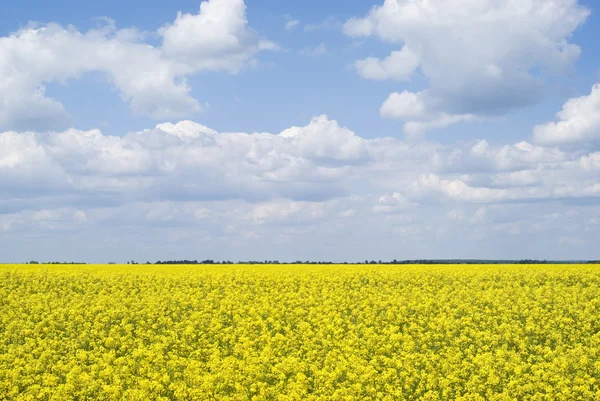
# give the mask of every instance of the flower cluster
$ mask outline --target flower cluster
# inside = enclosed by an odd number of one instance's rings
[[[600,399],[600,268],[591,265],[513,266],[276,265],[146,266],[0,266],[0,400],[339,400],[541,400]]]

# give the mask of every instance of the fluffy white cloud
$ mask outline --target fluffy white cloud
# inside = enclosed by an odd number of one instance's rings
[[[369,162],[372,158],[367,141],[323,115],[315,118],[307,126],[290,128],[277,135],[261,133],[219,133],[209,128],[190,121],[183,121],[177,124],[160,124],[154,129],[131,133],[121,137],[103,135],[99,130],[81,131],[72,129],[59,133],[25,133],[5,132],[0,135],[0,183],[22,190],[52,186],[57,190],[85,194],[89,192],[110,194],[116,191],[127,192],[137,197],[151,196],[156,197],[203,199],[214,197],[221,199],[284,196],[296,198],[330,197],[342,190],[346,175],[354,168]]]
[[[600,84],[596,84],[589,95],[571,99],[566,102],[561,110],[557,115],[558,122],[549,122],[535,127],[534,132],[534,140],[539,143],[549,145],[570,143],[575,142],[600,141]]]
[[[4,198],[9,199],[14,197],[19,198],[28,193],[38,195],[47,191],[54,193],[68,190],[68,176],[61,167],[54,161],[45,145],[39,142],[35,134],[31,133],[18,133],[9,131],[0,134],[0,185],[5,193]]]
[[[83,33],[72,27],[63,27],[57,24],[37,25],[32,24],[0,39],[0,129],[37,130],[61,129],[68,126],[70,118],[62,104],[46,95],[45,84],[52,82],[65,83],[91,72],[102,73],[119,92],[123,100],[128,103],[134,113],[162,119],[189,115],[201,109],[200,103],[189,95],[190,90],[185,77],[205,70],[237,72],[251,61],[258,51],[277,48],[274,43],[260,39],[254,31],[248,27],[243,0],[212,0],[201,3],[199,15],[179,14],[175,22],[160,29],[163,45],[157,48],[144,42],[142,33],[132,29],[117,29],[113,21],[106,20],[106,26]]]
[[[423,119],[428,117],[428,111],[424,99],[424,92],[416,93],[405,91],[401,93],[392,93],[384,103],[380,110],[381,114],[386,117],[398,118],[408,120]]]
[[[529,235],[523,243],[533,247],[530,236],[536,236],[538,243],[557,243],[571,227],[583,227],[591,234],[598,232],[598,212],[600,158],[597,152],[553,148],[522,141],[514,144],[494,145],[483,140],[454,147],[426,141],[403,141],[391,138],[365,139],[325,116],[314,117],[306,126],[288,128],[280,133],[222,133],[192,121],[159,124],[155,128],[127,134],[121,137],[105,135],[99,130],[82,131],[71,129],[58,133],[0,132],[0,240],[9,253],[19,243],[39,240],[28,237],[33,233],[44,239],[44,246],[35,249],[41,255],[53,255],[65,246],[57,241],[77,232],[77,238],[68,240],[100,260],[107,254],[96,249],[109,249],[126,256],[133,249],[140,249],[139,258],[182,258],[181,254],[204,244],[206,249],[221,249],[221,253],[204,256],[222,259],[250,258],[260,255],[284,259],[330,259],[337,254],[341,260],[363,260],[373,254],[378,258],[427,257],[463,257],[466,250],[457,239],[470,237],[491,247],[480,249],[482,257],[507,257],[493,253],[503,236]],[[431,241],[457,254],[431,254]],[[532,257],[532,248],[511,251],[513,257]],[[578,215],[567,212],[578,204]],[[392,253],[404,248],[406,255]],[[277,252],[267,245],[277,243]],[[298,249],[310,249],[310,255]]]
[[[359,74],[366,79],[381,80],[386,80],[390,79],[397,80],[407,80],[419,66],[419,56],[408,47],[404,46],[400,51],[394,51],[389,56],[382,60],[372,57],[356,61],[356,67]]]
[[[283,131],[279,136],[288,139],[297,154],[308,159],[317,159],[327,163],[354,162],[361,162],[370,158],[367,141],[356,135],[347,128],[341,126],[334,120],[330,120],[324,115],[314,118],[306,127],[293,127]]]
[[[431,104],[437,101],[431,98],[428,89],[424,91],[415,93],[409,91],[397,92],[390,94],[380,109],[380,114],[384,117],[401,119],[407,121],[404,125],[404,132],[410,136],[418,136],[432,129],[447,127],[459,122],[471,122],[483,119],[475,114],[452,114],[444,112],[435,111]]]
[[[176,80],[192,70],[187,67],[165,59],[161,55],[159,50],[140,42],[136,34],[115,30],[113,23],[104,28],[83,33],[54,24],[42,26],[31,26],[24,28],[8,37],[0,38],[0,115],[0,127],[27,127],[31,124],[34,128],[49,129],[62,125],[69,118],[61,104],[44,94],[44,83],[56,81],[65,82],[70,79],[76,79],[88,72],[103,72],[120,92],[122,97],[136,113],[162,118],[193,112],[200,109],[198,102],[187,95],[189,90],[184,81]]]
[[[429,174],[431,175],[422,176],[419,181],[414,183],[412,190],[419,194],[420,197],[428,196],[432,193],[438,192],[444,196],[452,200],[462,202],[485,203],[499,203],[518,200],[523,201],[534,199],[541,199],[548,198],[552,195],[546,188],[540,187],[523,188],[515,187],[507,189],[502,188],[474,187],[460,179],[441,179],[437,174]]]
[[[167,59],[176,60],[192,67],[197,71],[208,70],[226,70],[236,74],[250,60],[257,51],[277,49],[277,45],[273,42],[260,39],[256,33],[248,25],[244,0],[208,0],[201,3],[199,14],[187,14],[179,13],[174,23],[161,28],[159,32],[163,39],[162,51]]]
[[[370,59],[357,61],[358,72],[368,79],[404,79],[419,67],[431,86],[419,95],[427,121],[417,121],[418,130],[425,130],[471,119],[463,116],[486,116],[502,114],[509,110],[538,102],[542,96],[543,78],[546,74],[566,71],[579,56],[580,48],[567,41],[574,30],[585,21],[590,12],[575,0],[562,0],[550,2],[543,0],[529,0],[517,3],[507,0],[437,0],[425,2],[418,0],[385,0],[381,6],[376,6],[363,18],[352,18],[345,23],[344,32],[351,37],[376,37],[384,41],[402,45],[401,50],[382,60]],[[414,121],[401,110],[393,112],[396,100],[392,96],[382,110],[384,116],[401,118],[409,122]]]
[[[69,198],[73,205],[94,198],[111,203],[122,199],[120,194],[128,194],[126,199],[148,199],[190,200],[225,199],[315,201],[350,195],[375,197],[371,209],[378,212],[391,212],[416,206],[425,200],[490,203],[597,196],[599,153],[583,154],[522,142],[513,145],[493,146],[484,140],[456,147],[426,142],[411,144],[389,138],[365,139],[323,115],[312,119],[306,126],[289,128],[278,134],[260,133],[221,133],[191,121],[159,124],[155,129],[129,133],[122,137],[104,135],[100,130],[81,131],[70,129],[59,133],[5,132],[0,134],[0,184],[14,193],[35,192]],[[23,207],[29,207],[29,202],[22,202]]]
[[[486,165],[495,170],[515,170],[526,169],[532,166],[538,167],[543,166],[554,167],[566,160],[567,156],[560,149],[554,148],[549,148],[531,144],[525,141],[519,142],[513,145],[506,145],[499,147],[493,147],[485,140],[480,140],[469,149],[470,158]]]

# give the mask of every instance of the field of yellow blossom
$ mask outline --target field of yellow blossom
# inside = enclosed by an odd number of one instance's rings
[[[478,265],[460,266],[398,265],[247,265],[177,266],[111,265],[82,266],[0,265],[0,400],[535,400],[600,400],[600,265]]]

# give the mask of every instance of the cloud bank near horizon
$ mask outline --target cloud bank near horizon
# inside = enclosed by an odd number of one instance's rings
[[[128,228],[180,235],[201,230],[206,241],[258,242],[272,246],[312,232],[341,247],[350,231],[370,228],[359,235],[401,237],[410,242],[443,239],[462,231],[466,241],[492,238],[500,234],[514,237],[550,235],[556,243],[582,246],[598,228],[598,207],[588,207],[581,213],[578,204],[597,205],[600,194],[600,152],[584,141],[568,150],[537,143],[540,129],[547,129],[549,123],[537,127],[532,140],[498,146],[481,139],[461,146],[450,146],[431,141],[410,142],[391,138],[364,139],[322,114],[302,127],[292,127],[279,133],[221,133],[191,121],[159,124],[152,129],[128,133],[121,137],[103,135],[100,130],[80,131],[72,129],[56,133],[0,132],[0,185],[7,194],[0,203],[2,238],[15,240],[32,233],[50,236],[76,230],[90,231],[105,228],[116,232]],[[571,224],[570,232],[564,232],[566,220]]]

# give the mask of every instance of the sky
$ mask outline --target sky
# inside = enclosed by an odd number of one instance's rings
[[[24,0],[4,8],[0,16],[0,251],[2,262],[49,261],[121,262],[183,259],[344,261],[460,258],[577,260],[600,259],[600,50],[600,22],[595,2],[579,0],[407,0],[282,2],[273,0],[137,1],[94,2]]]

